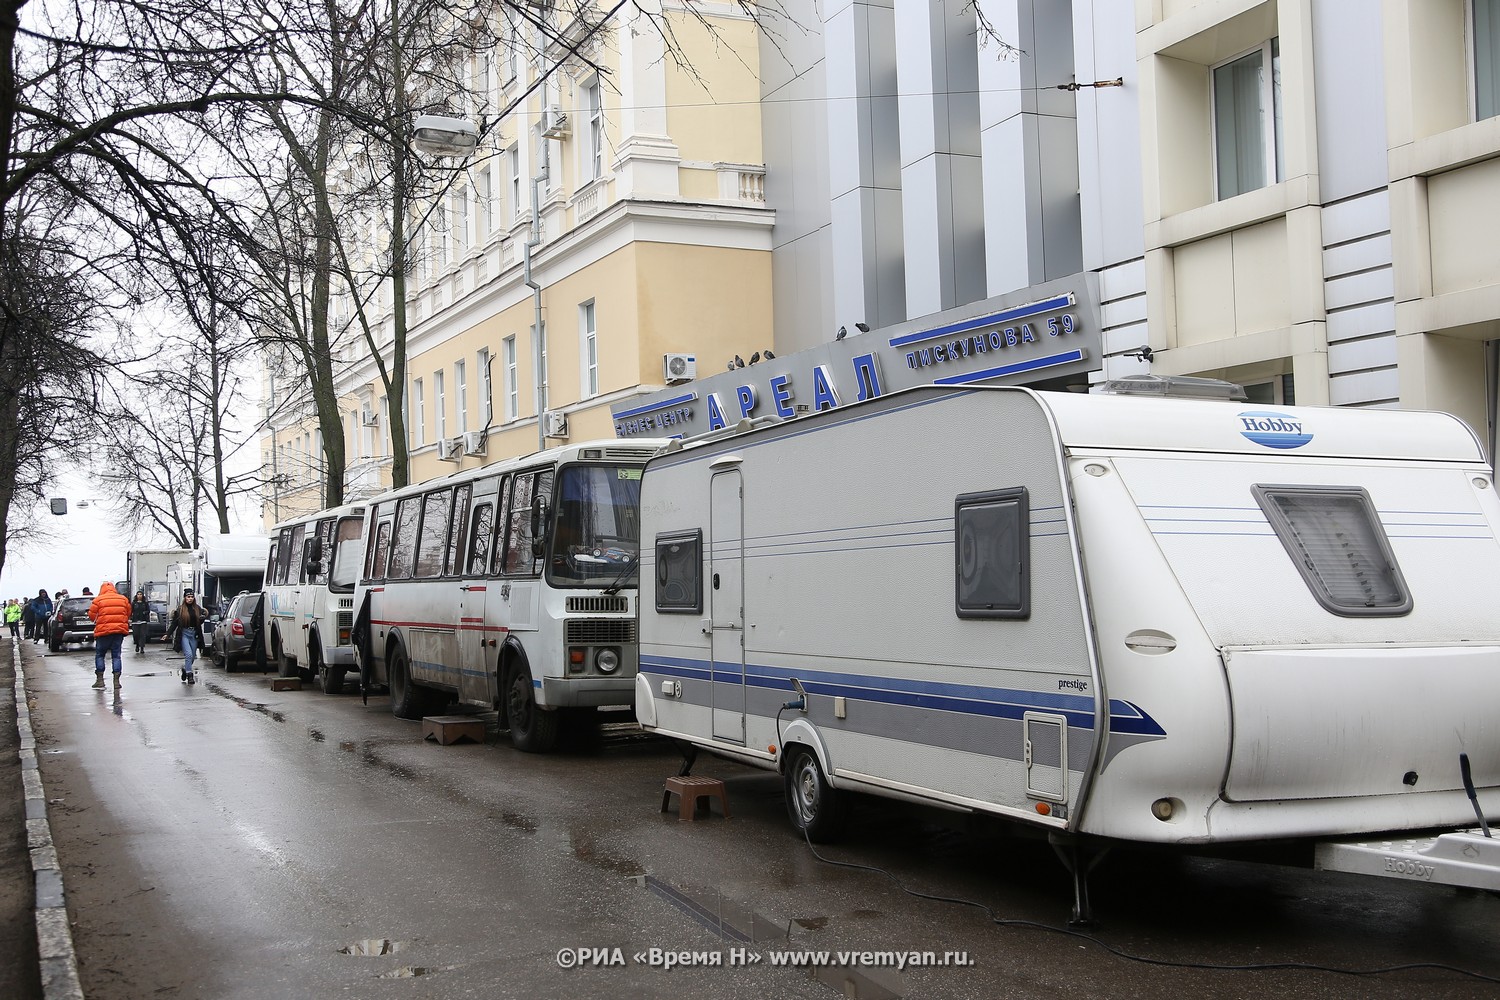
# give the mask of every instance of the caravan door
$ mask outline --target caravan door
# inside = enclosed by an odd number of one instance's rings
[[[743,591],[743,501],[742,476],[738,467],[713,473],[710,482],[709,553],[709,609],[711,642],[713,733],[714,739],[743,744],[745,739],[745,675]]]

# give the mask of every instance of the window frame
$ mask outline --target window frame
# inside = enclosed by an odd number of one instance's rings
[[[655,610],[661,614],[702,614],[704,606],[703,584],[704,580],[702,529],[696,528],[691,530],[670,532],[657,535],[653,541],[653,594]],[[662,547],[672,544],[688,544],[692,546],[696,586],[692,588],[692,603],[666,601],[662,591],[671,581],[662,578],[666,568],[662,558]]]
[[[1316,486],[1300,484],[1253,484],[1252,494],[1278,539],[1312,595],[1325,610],[1344,618],[1401,617],[1410,613],[1414,606],[1412,593],[1404,578],[1376,506],[1367,489],[1357,486]],[[1381,556],[1385,560],[1389,578],[1403,600],[1396,604],[1354,606],[1340,603],[1325,587],[1317,572],[1317,565],[1309,566],[1307,561],[1313,557],[1298,543],[1296,529],[1282,508],[1271,499],[1275,495],[1349,497],[1357,501]]]
[[[1258,45],[1208,66],[1211,161],[1214,201],[1223,201],[1283,182],[1285,173],[1284,154],[1283,102],[1280,81],[1279,35],[1268,38]],[[1260,56],[1261,77],[1259,92],[1261,119],[1258,132],[1261,149],[1262,183],[1254,187],[1245,187],[1227,194],[1222,190],[1220,167],[1220,129],[1217,72],[1253,55]]]
[[[597,324],[597,303],[594,298],[579,304],[580,364],[580,399],[589,399],[599,395],[599,370]]]
[[[959,495],[955,498],[953,531],[954,557],[954,607],[956,616],[961,619],[993,619],[1026,620],[1030,617],[1032,588],[1029,489],[1021,486]],[[963,573],[963,515],[965,510],[986,506],[1011,503],[1015,504],[1018,519],[1017,530],[1020,568],[1019,599],[1014,605],[979,607],[965,604],[962,591]]]

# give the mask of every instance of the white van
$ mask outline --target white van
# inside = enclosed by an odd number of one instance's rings
[[[835,835],[850,791],[884,795],[1016,819],[1060,835],[1188,845],[1453,827],[1476,818],[1460,778],[1460,753],[1469,755],[1480,796],[1500,802],[1500,551],[1494,478],[1473,433],[1446,413],[1256,405],[1226,400],[1141,397],[1170,384],[1124,379],[1117,394],[1046,393],[1007,387],[923,387],[757,429],[670,446],[647,464],[642,483],[642,585],[637,712],[644,727],[702,749],[784,773],[791,819],[814,840]],[[1190,379],[1200,393],[1239,387]]]

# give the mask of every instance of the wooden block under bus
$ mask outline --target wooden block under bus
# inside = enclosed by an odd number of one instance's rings
[[[485,725],[483,720],[470,716],[455,715],[451,716],[429,716],[422,719],[422,739],[434,739],[441,745],[449,745],[464,739],[479,743],[485,743]]]

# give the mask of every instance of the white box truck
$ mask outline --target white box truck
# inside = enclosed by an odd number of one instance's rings
[[[767,426],[669,445],[647,464],[642,482],[640,653],[636,706],[642,726],[688,745],[783,773],[790,818],[814,840],[835,835],[852,791],[1001,816],[1045,831],[1067,854],[1116,840],[1179,845],[1347,837],[1472,825],[1478,807],[1463,775],[1470,761],[1479,802],[1500,803],[1500,545],[1500,501],[1480,444],[1466,425],[1444,413],[1283,406],[1138,396],[1174,386],[1148,377],[1088,395],[999,387],[921,387]],[[1319,865],[1500,889],[1494,840],[1458,833],[1408,844],[1328,843],[1318,846]],[[1075,864],[1076,917],[1086,910],[1082,869]]]
[[[127,597],[133,597],[136,592],[143,591],[149,601],[166,602],[168,598],[168,568],[172,565],[184,562],[191,562],[194,554],[190,549],[163,548],[159,549],[138,549],[127,552],[127,572],[128,588]]]

